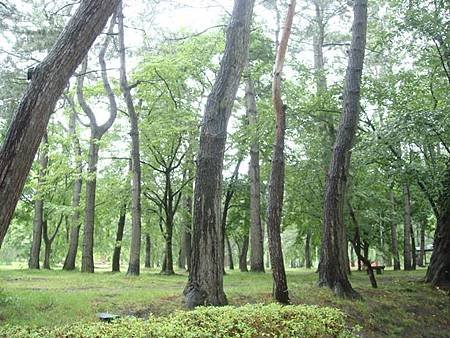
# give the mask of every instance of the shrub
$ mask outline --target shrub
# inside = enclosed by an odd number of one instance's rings
[[[100,322],[80,323],[54,328],[38,328],[7,325],[0,327],[0,336],[9,337],[130,337],[181,337],[185,338],[194,337],[334,337],[346,335],[345,316],[340,310],[332,308],[299,305],[295,306],[284,306],[277,304],[262,305],[258,304],[239,307],[201,307],[191,311],[178,311],[168,316],[162,317],[151,316],[146,320],[129,317],[116,320],[109,324]]]

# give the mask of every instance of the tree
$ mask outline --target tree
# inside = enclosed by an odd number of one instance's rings
[[[443,181],[443,187],[444,187],[440,203],[440,215],[435,232],[433,247],[433,252],[427,272],[425,280],[433,286],[450,286],[450,161],[447,162],[447,169]]]
[[[355,0],[353,5],[354,19],[352,27],[352,39],[350,47],[343,98],[343,110],[338,132],[334,146],[326,183],[323,223],[323,233],[321,259],[319,269],[319,285],[329,287],[337,295],[341,297],[357,298],[358,294],[352,287],[348,279],[346,263],[342,258],[344,250],[347,250],[343,210],[345,201],[346,182],[350,163],[350,150],[353,144],[359,117],[360,103],[360,89],[365,50],[367,23],[367,0]]]
[[[132,217],[132,234],[131,241],[129,265],[127,275],[139,275],[140,271],[141,226],[141,173],[140,152],[139,135],[138,118],[131,93],[131,89],[128,83],[126,71],[126,57],[124,31],[124,19],[121,2],[118,7],[117,13],[118,21],[119,48],[120,64],[120,87],[123,94],[130,120],[131,128],[130,132],[131,138],[131,155],[132,191],[131,213]]]
[[[87,65],[88,61],[87,56],[82,63],[81,72],[78,76],[77,81],[77,95],[78,101],[84,112],[89,118],[90,135],[88,161],[88,168],[87,170],[89,177],[86,183],[86,197],[85,208],[84,229],[81,272],[94,273],[94,229],[95,217],[96,195],[96,186],[97,166],[99,158],[99,142],[115,121],[117,114],[117,106],[114,94],[108,79],[105,59],[105,55],[108,48],[115,23],[116,15],[112,16],[107,35],[103,43],[99,53],[99,62],[101,69],[101,75],[104,88],[108,97],[110,114],[108,120],[101,125],[98,125],[97,120],[93,111],[86,101],[83,93],[84,81],[87,70]]]
[[[0,208],[0,245],[2,244],[34,157],[46,129],[50,115],[68,80],[87,53],[94,40],[101,32],[119,0],[83,0],[64,30],[58,38],[48,55],[34,70],[31,82],[24,95],[8,130],[7,135],[0,151],[0,201],[2,201]]]
[[[74,161],[74,167],[75,175],[73,184],[72,199],[72,212],[70,218],[70,225],[69,244],[63,267],[64,270],[75,270],[76,257],[78,251],[79,235],[81,225],[80,218],[80,205],[82,185],[82,161],[81,156],[82,156],[80,143],[76,131],[76,126],[77,112],[75,108],[75,105],[71,97],[66,97],[72,110],[70,117],[69,128],[69,133],[72,138],[72,145]]]
[[[189,272],[189,280],[184,292],[187,307],[191,308],[201,305],[225,305],[227,301],[223,288],[223,238],[220,207],[221,203],[221,192],[223,161],[227,126],[243,69],[245,65],[248,51],[250,27],[254,4],[254,0],[236,0],[228,28],[225,49],[218,74],[206,104],[200,138],[200,144],[197,159],[197,168],[195,184],[193,216],[191,268]]]
[[[40,269],[39,259],[40,261],[40,250],[41,246],[43,229],[44,217],[44,204],[43,197],[38,195],[43,193],[38,191],[34,203],[34,209],[33,232],[32,245],[30,253],[29,262],[29,269]],[[38,188],[42,188],[43,183],[44,185],[45,175],[47,170],[48,164],[48,138],[45,132],[43,139],[42,145],[39,154],[38,158],[39,166]]]
[[[264,272],[264,236],[261,222],[260,179],[259,148],[258,127],[258,115],[256,103],[256,96],[253,81],[250,74],[246,77],[246,91],[245,95],[246,99],[246,112],[251,132],[250,159],[248,175],[250,180],[250,213],[251,217],[250,238],[250,261],[251,271],[256,272]]]
[[[281,240],[281,231],[280,227],[282,216],[282,211],[284,191],[284,183],[285,167],[284,160],[285,126],[285,115],[287,107],[283,102],[281,96],[281,90],[282,72],[294,15],[295,11],[296,1],[292,0],[289,6],[283,31],[279,46],[277,51],[274,69],[272,92],[273,105],[276,117],[276,128],[272,159],[272,168],[269,183],[268,208],[268,219],[267,223],[268,231],[269,249],[273,278],[273,296],[278,302],[288,304],[289,300],[288,290],[284,264]]]

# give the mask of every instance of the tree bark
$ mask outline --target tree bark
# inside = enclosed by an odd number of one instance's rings
[[[228,253],[228,258],[229,268],[230,270],[234,270],[234,267],[233,256],[231,243],[228,235],[225,235],[227,247]]]
[[[433,251],[425,278],[426,282],[436,287],[450,287],[450,159],[447,163],[447,168],[443,180],[443,189],[440,201],[440,212],[435,232],[433,247]]]
[[[200,138],[194,196],[191,268],[188,283],[184,291],[187,308],[191,308],[201,305],[226,305],[227,301],[223,288],[223,237],[221,219],[221,195],[223,160],[227,131],[227,126],[239,84],[241,74],[245,65],[248,52],[250,29],[254,0],[236,0],[227,33],[225,49],[218,74],[206,104]]]
[[[354,13],[354,19],[352,29],[352,39],[351,43],[343,97],[343,112],[338,132],[334,146],[326,183],[324,211],[324,222],[321,260],[319,270],[319,285],[329,287],[338,296],[349,298],[359,298],[358,294],[352,287],[345,272],[346,268],[342,266],[342,251],[348,249],[343,247],[344,240],[342,236],[346,231],[342,231],[345,226],[343,219],[343,209],[345,198],[346,183],[349,167],[346,163],[350,163],[350,150],[353,145],[359,116],[361,78],[364,60],[367,24],[367,0],[355,0],[353,9]]]
[[[63,91],[70,77],[87,53],[94,40],[101,32],[106,23],[108,18],[114,10],[119,0],[83,0],[74,15],[70,20],[45,59],[34,70],[31,82],[26,90],[17,110],[1,149],[0,156],[0,247],[6,234],[17,203],[37,150],[48,123],[50,114]]]
[[[408,183],[404,183],[403,187],[404,209],[404,246],[403,244],[404,249],[403,253],[404,263],[404,270],[413,270],[412,263],[412,256],[411,233],[411,215],[410,196],[410,192]]]
[[[421,222],[420,233],[420,249],[417,263],[420,267],[424,267],[425,265],[425,231],[427,223],[426,219],[425,219]]]
[[[239,254],[239,268],[241,272],[248,272],[247,263],[247,256],[249,244],[249,237],[247,234],[243,239],[242,247]]]
[[[250,158],[249,169],[248,173],[250,182],[250,219],[251,223],[250,232],[250,268],[252,272],[264,272],[264,235],[261,222],[260,181],[259,148],[258,125],[258,116],[255,92],[253,82],[249,74],[246,80],[246,90],[245,94],[246,100],[246,111],[251,133]]]
[[[287,107],[283,102],[281,96],[281,90],[282,72],[294,15],[295,11],[296,1],[292,0],[289,6],[280,43],[278,47],[274,69],[272,89],[272,99],[276,117],[276,124],[275,139],[273,149],[271,172],[269,182],[268,205],[268,235],[270,259],[272,268],[273,284],[273,297],[279,302],[285,304],[289,304],[289,299],[286,275],[282,250],[280,225],[281,225],[284,188],[285,165],[284,160],[285,124],[285,115]]]
[[[61,225],[64,218],[65,217],[62,213],[55,229],[53,233],[49,238],[48,233],[48,224],[47,220],[44,221],[42,225],[42,233],[45,246],[44,253],[44,261],[43,268],[46,269],[50,269],[50,256],[52,251],[51,247],[53,242],[56,237],[56,236],[59,231]]]
[[[122,242],[126,217],[126,204],[124,204],[121,208],[118,222],[117,226],[116,237],[115,245],[113,254],[112,265],[112,272],[120,272],[120,258],[121,254]]]
[[[39,156],[38,190],[37,195],[39,196],[35,199],[34,206],[34,213],[33,230],[32,245],[30,253],[29,264],[29,269],[40,269],[40,264],[39,262],[40,258],[40,253],[42,237],[44,218],[44,204],[43,197],[39,195],[39,190],[44,182],[46,172],[48,165],[48,148],[47,150],[48,142],[47,133],[45,133],[43,138],[42,147]]]
[[[151,252],[151,239],[149,234],[146,234],[145,239],[146,237],[145,256],[145,268],[150,268],[152,267]]]
[[[390,224],[391,224],[390,230],[391,232],[391,250],[394,262],[394,270],[400,270],[400,260],[399,256],[398,243],[397,226],[396,222],[392,219]],[[390,191],[389,195],[392,211],[395,207],[395,204],[394,195],[392,191]]]
[[[190,195],[188,195],[185,199],[185,200],[184,204],[187,212],[188,217],[187,218],[186,225],[184,226],[183,237],[183,241],[184,245],[183,246],[185,251],[186,265],[188,271],[190,270],[191,252],[191,239],[192,217],[192,199]]]
[[[87,69],[87,57],[83,60],[81,72],[77,79],[77,97],[81,107],[90,120],[90,128],[91,130],[88,163],[88,179],[86,183],[86,196],[82,260],[81,272],[94,273],[94,256],[93,252],[94,246],[94,228],[95,216],[96,182],[97,168],[99,149],[99,142],[103,136],[112,125],[117,115],[117,107],[114,94],[110,85],[107,74],[105,56],[111,37],[115,23],[115,14],[110,21],[108,32],[99,53],[99,62],[101,69],[102,82],[109,101],[109,105],[110,115],[107,121],[102,125],[98,126],[94,113],[84,99],[83,90],[85,76]]]
[[[80,226],[81,228],[80,217],[80,206],[82,183],[82,168],[81,149],[78,137],[76,135],[76,111],[74,110],[71,116],[69,124],[69,133],[73,139],[72,142],[74,152],[75,172],[75,178],[73,183],[72,200],[72,208],[70,218],[70,224],[69,245],[67,254],[63,266],[63,270],[75,270],[76,258],[78,249]],[[72,108],[74,109],[73,101],[71,101]]]
[[[305,242],[305,266],[307,269],[311,269],[312,268],[311,249],[311,235],[312,237],[311,231],[309,228],[307,231]]]
[[[129,88],[126,72],[126,63],[124,30],[122,2],[119,3],[117,11],[119,44],[120,68],[120,86],[126,105],[130,120],[131,128],[130,132],[131,138],[131,149],[132,195],[131,209],[132,223],[130,254],[129,264],[128,268],[127,275],[138,276],[140,273],[140,259],[141,237],[141,177],[140,152],[138,118],[134,105],[130,87]]]

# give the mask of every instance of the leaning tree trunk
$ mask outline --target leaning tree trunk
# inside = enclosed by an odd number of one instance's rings
[[[141,237],[141,178],[140,155],[139,138],[138,117],[134,106],[130,87],[128,83],[126,72],[126,64],[123,15],[122,8],[122,3],[120,3],[117,10],[118,26],[120,65],[120,87],[123,94],[130,120],[131,128],[130,134],[131,136],[131,149],[132,195],[131,209],[132,223],[130,254],[129,264],[128,268],[127,275],[138,276],[140,273],[140,259]]]
[[[70,224],[69,245],[68,250],[63,267],[64,270],[75,270],[76,258],[78,249],[80,226],[81,228],[80,217],[80,211],[79,209],[81,197],[82,181],[82,168],[81,149],[78,137],[76,135],[76,114],[75,110],[72,114],[70,119],[69,132],[73,140],[72,139],[74,154],[75,170],[75,176],[73,184],[72,199],[72,208],[70,218]],[[74,105],[71,106],[74,110]]]
[[[391,250],[394,262],[394,270],[400,270],[400,262],[398,246],[397,224],[392,218],[391,220],[391,225],[390,229],[391,233]],[[394,209],[395,205],[394,195],[392,191],[389,194],[391,206],[392,209]]]
[[[242,247],[239,253],[239,268],[241,272],[248,272],[247,263],[247,258],[249,243],[249,236],[247,235],[245,235],[243,239]]]
[[[112,272],[120,272],[120,258],[121,254],[122,242],[126,217],[126,204],[124,204],[121,208],[118,222],[117,226],[116,237],[115,245],[113,254],[112,265]]]
[[[334,146],[326,183],[324,211],[324,221],[321,260],[319,270],[319,285],[328,287],[333,290],[335,294],[342,297],[355,298],[359,297],[358,293],[353,289],[341,261],[342,251],[348,249],[343,247],[342,230],[345,225],[343,219],[343,209],[345,198],[346,180],[349,168],[345,163],[349,163],[350,151],[354,141],[359,115],[361,77],[363,68],[367,25],[367,0],[355,0],[353,9],[354,13],[354,19],[352,29],[352,39],[349,51],[349,57],[343,99],[343,111],[338,132]]]
[[[252,138],[250,148],[250,160],[248,172],[250,183],[250,219],[251,223],[250,232],[250,268],[252,272],[264,272],[264,236],[261,221],[260,180],[259,149],[258,124],[258,117],[255,93],[253,82],[249,74],[246,80],[246,90],[245,94],[246,100],[246,111]]]
[[[33,71],[31,82],[26,90],[12,121],[0,152],[0,247],[3,242],[20,195],[39,145],[44,134],[51,114],[69,79],[86,54],[96,38],[101,32],[111,14],[120,0],[83,0],[77,10],[64,29],[47,56]]]
[[[403,244],[404,249],[403,253],[404,259],[404,270],[413,270],[412,263],[412,256],[411,233],[411,216],[410,193],[409,186],[406,182],[403,186],[404,208],[404,246]]]
[[[283,102],[281,96],[281,90],[282,72],[294,15],[295,13],[296,0],[292,0],[288,10],[285,25],[277,52],[274,71],[272,90],[272,99],[276,117],[276,128],[272,159],[272,167],[269,182],[268,205],[268,235],[270,259],[272,268],[273,284],[273,296],[278,302],[286,304],[289,303],[289,297],[282,249],[280,224],[281,224],[284,188],[285,165],[284,160],[285,124],[285,114],[287,107]]]
[[[192,308],[199,305],[226,305],[227,301],[223,288],[223,237],[221,219],[221,195],[223,160],[227,133],[227,126],[248,52],[249,39],[254,0],[236,0],[227,33],[225,49],[217,77],[206,104],[200,138],[194,196],[191,266],[188,283],[184,291],[187,307]]]
[[[440,202],[440,213],[435,232],[433,247],[433,252],[430,261],[425,280],[432,285],[437,287],[441,286],[450,287],[450,159],[447,164],[447,167],[443,181],[443,191]]]
[[[40,253],[42,238],[44,218],[44,204],[43,197],[39,196],[39,192],[37,193],[38,197],[35,199],[34,206],[33,235],[29,261],[29,269],[39,269],[40,267],[39,261],[40,257]],[[41,150],[39,154],[39,166],[38,189],[41,188],[44,181],[45,174],[48,166],[48,149],[46,149],[48,145],[48,140],[46,132],[43,138],[42,146]]]

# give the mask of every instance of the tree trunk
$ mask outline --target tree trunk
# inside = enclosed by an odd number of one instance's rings
[[[443,191],[440,203],[440,214],[438,219],[434,237],[433,250],[425,280],[432,285],[438,287],[450,287],[450,159],[447,163],[447,167],[443,181]]]
[[[400,261],[398,247],[397,225],[395,221],[391,219],[391,228],[390,226],[391,234],[391,249],[394,262],[394,270],[400,270]],[[392,211],[395,207],[394,195],[392,191],[390,191],[389,195]]]
[[[187,196],[185,199],[185,206],[187,213],[188,216],[186,224],[184,228],[183,235],[183,240],[186,260],[186,264],[187,270],[190,270],[191,252],[191,238],[192,216],[192,200],[191,196]]]
[[[96,38],[101,32],[111,14],[120,0],[82,0],[79,7],[62,32],[47,56],[34,70],[31,81],[20,103],[2,146],[0,153],[0,212],[0,247],[6,234],[17,203],[37,150],[48,123],[50,114],[63,91],[70,77],[87,53]]]
[[[124,229],[126,218],[126,204],[124,204],[121,209],[119,218],[117,226],[116,237],[115,245],[113,254],[112,265],[112,272],[120,272],[120,259]]]
[[[417,264],[416,246],[415,248],[416,243],[415,238],[413,225],[411,221],[410,225],[411,227],[410,231],[411,235],[411,244],[412,266],[412,270],[416,270]]]
[[[32,245],[30,253],[29,264],[29,269],[39,269],[40,265],[39,263],[44,218],[44,204],[43,197],[39,195],[39,190],[44,182],[46,172],[48,165],[48,150],[46,149],[48,146],[48,142],[47,133],[45,133],[43,139],[42,146],[41,150],[39,154],[39,162],[38,187],[37,196],[34,203],[34,211],[33,232]]]
[[[250,268],[252,272],[264,272],[264,237],[261,223],[260,198],[260,176],[259,153],[258,120],[255,92],[253,82],[249,74],[246,80],[246,90],[245,94],[246,100],[246,112],[252,136],[250,148],[250,160],[248,173],[250,182],[250,219],[251,223],[250,232]]]
[[[165,252],[163,268],[162,269],[161,274],[169,275],[173,275],[174,274],[173,263],[173,251],[172,247],[173,227],[173,221],[169,216],[166,220],[166,224],[165,245]]]
[[[99,149],[98,142],[99,141],[95,136],[91,134],[88,159],[88,178],[86,181],[86,194],[84,226],[82,257],[82,262],[81,271],[92,273],[94,272],[94,259],[93,255],[94,239],[95,204],[96,196],[96,178],[98,158]]]
[[[88,164],[88,171],[89,177],[86,184],[86,196],[82,260],[81,272],[94,273],[94,256],[93,252],[94,244],[95,198],[96,200],[96,181],[99,146],[99,142],[103,136],[112,125],[117,115],[117,107],[114,94],[108,80],[107,72],[106,68],[105,55],[108,48],[115,23],[115,14],[110,21],[108,32],[99,53],[99,61],[103,85],[108,97],[110,114],[108,120],[102,125],[98,125],[94,114],[92,110],[85,101],[83,92],[84,80],[87,69],[87,56],[82,63],[81,73],[77,79],[77,97],[81,107],[90,120],[90,127],[91,131]]]
[[[64,218],[64,216],[62,213],[55,229],[53,233],[49,238],[48,233],[48,223],[46,219],[43,223],[42,233],[45,246],[44,255],[44,261],[43,268],[46,269],[50,269],[50,256],[52,251],[51,247],[53,242],[56,237],[56,236],[59,231],[61,225]]]
[[[311,235],[312,237],[311,231],[309,228],[307,231],[305,242],[305,266],[307,269],[311,269],[312,268],[311,249]]]
[[[151,254],[151,239],[149,234],[146,234],[145,239],[146,237],[145,256],[145,268],[150,268],[152,267]]]
[[[322,252],[319,270],[319,285],[328,286],[338,296],[349,298],[359,298],[358,293],[352,288],[341,262],[342,251],[347,249],[342,247],[344,240],[342,230],[345,226],[343,219],[343,209],[345,198],[346,183],[349,167],[346,163],[350,162],[350,150],[353,145],[359,116],[360,92],[361,78],[364,60],[367,24],[367,0],[355,0],[353,9],[354,13],[354,19],[352,29],[352,39],[349,51],[349,57],[343,99],[343,112],[338,132],[334,146],[326,183],[324,213],[324,226],[322,244]]]
[[[78,249],[80,226],[81,228],[80,217],[80,209],[79,211],[81,197],[82,181],[82,162],[81,155],[82,157],[81,149],[78,137],[76,135],[76,112],[74,111],[71,116],[69,124],[69,133],[73,139],[74,160],[75,164],[75,177],[73,185],[72,198],[72,207],[70,219],[70,224],[69,245],[67,254],[63,266],[63,270],[75,270],[76,258]],[[73,109],[75,109],[72,101],[70,101]]]
[[[420,249],[417,263],[420,267],[424,267],[425,265],[425,231],[427,223],[426,219],[424,219],[421,224],[420,231]]]
[[[132,200],[131,205],[132,227],[129,264],[128,268],[127,275],[138,276],[140,273],[140,259],[141,237],[141,176],[140,157],[139,138],[138,117],[134,106],[130,86],[129,88],[126,72],[126,63],[123,16],[122,7],[122,1],[117,8],[119,45],[120,67],[120,87],[125,101],[130,120],[131,128],[130,132],[131,138],[131,157],[132,179]]]
[[[242,247],[239,254],[239,268],[241,272],[248,272],[247,263],[247,256],[249,244],[249,237],[247,234],[243,239]]]
[[[285,169],[284,156],[285,128],[285,115],[287,107],[283,102],[281,96],[281,90],[282,72],[294,15],[295,11],[296,1],[292,0],[287,13],[285,24],[279,46],[278,47],[274,69],[274,74],[272,88],[272,99],[276,117],[276,123],[275,140],[273,150],[271,172],[269,182],[268,205],[268,235],[270,259],[272,268],[273,282],[273,297],[279,302],[285,304],[289,303],[288,289],[283,257],[281,239],[281,231],[280,227],[281,223],[284,189],[284,174]]]
[[[248,53],[249,37],[254,0],[235,0],[232,16],[228,28],[225,49],[217,77],[206,104],[200,138],[194,196],[191,268],[188,283],[184,291],[187,307],[192,308],[199,305],[226,305],[227,301],[223,288],[223,237],[221,219],[221,194],[223,162],[228,122]]]
[[[403,187],[404,207],[404,249],[403,253],[404,259],[404,270],[412,270],[412,257],[411,234],[411,215],[410,196],[410,192],[408,183],[404,183]]]
[[[228,235],[225,235],[227,246],[228,254],[229,264],[229,268],[230,270],[234,270],[233,254],[232,251],[231,243]]]

